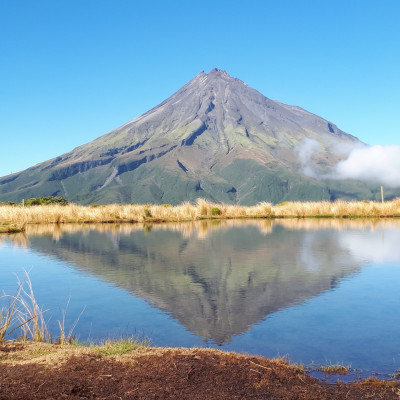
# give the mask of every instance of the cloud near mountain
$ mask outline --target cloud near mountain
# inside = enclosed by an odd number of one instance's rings
[[[318,172],[311,162],[313,154],[319,151],[321,144],[315,139],[305,138],[295,149],[302,167],[302,172],[309,177],[321,180],[325,179],[342,180],[346,180],[350,179],[372,183],[373,182],[385,185],[391,188],[400,188],[400,146],[393,145],[381,146],[383,145],[368,146],[363,144],[335,146],[330,150],[337,155],[346,156],[341,160],[327,173]]]
[[[375,181],[392,188],[396,188],[400,187],[400,146],[394,145],[382,146],[381,144],[364,148],[356,148],[351,151],[347,159],[340,161],[335,167],[330,176],[334,179],[354,179],[368,182]]]

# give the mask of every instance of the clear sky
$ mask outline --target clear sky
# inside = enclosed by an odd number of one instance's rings
[[[271,99],[302,107],[338,125],[343,130],[372,145],[400,144],[398,117],[400,113],[400,0],[273,0],[221,0],[185,1],[146,0],[0,0],[0,149],[0,176],[21,170],[71,150],[133,119],[158,104],[203,70],[208,73],[214,67],[226,70],[229,74],[242,80]]]

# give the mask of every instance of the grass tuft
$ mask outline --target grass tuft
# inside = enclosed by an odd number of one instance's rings
[[[338,363],[334,364],[321,365],[318,369],[320,371],[329,374],[333,374],[346,375],[350,370],[350,366],[346,366],[342,364]]]
[[[52,336],[48,330],[44,315],[47,310],[43,310],[38,304],[35,297],[32,284],[28,273],[26,272],[23,280],[18,279],[18,286],[15,294],[13,295],[3,293],[0,297],[1,304],[9,303],[0,307],[0,343],[15,332],[20,334],[19,336],[20,340],[28,340],[36,342],[45,342],[50,343],[54,342]],[[84,309],[73,324],[68,333],[66,333],[65,326],[65,311],[60,322],[58,320],[60,331],[60,338],[54,343],[61,344],[68,343],[73,344],[77,341],[73,335],[73,331]]]
[[[15,331],[20,330],[22,339],[26,340],[41,341],[46,341],[49,337],[46,325],[43,316],[44,311],[40,309],[34,297],[32,285],[28,274],[25,272],[25,277],[22,281],[18,279],[18,287],[15,295],[3,294],[0,299],[8,299],[8,305],[0,307],[0,342],[4,340]]]
[[[395,373],[388,375],[391,377],[389,378],[395,379],[399,379],[400,377],[400,370],[399,368],[396,372],[395,370]]]
[[[130,351],[135,350],[141,347],[145,347],[149,345],[148,341],[144,340],[139,340],[135,338],[124,338],[126,339],[112,340],[110,339],[105,341],[105,343],[96,349],[97,354],[103,356],[122,355]]]

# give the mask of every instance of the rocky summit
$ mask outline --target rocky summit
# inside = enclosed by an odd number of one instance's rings
[[[20,201],[24,198],[44,196],[62,196],[73,202],[84,204],[127,203],[165,203],[176,204],[201,198],[213,201],[249,205],[264,201],[276,203],[288,200],[333,200],[337,198],[354,199],[377,198],[379,188],[359,182],[341,181],[326,178],[334,165],[344,157],[343,149],[364,145],[358,139],[342,131],[334,124],[299,107],[287,105],[271,100],[239,80],[217,68],[207,73],[201,72],[168,99],[139,117],[108,133],[63,155],[36,165],[24,171],[0,178],[0,201]]]

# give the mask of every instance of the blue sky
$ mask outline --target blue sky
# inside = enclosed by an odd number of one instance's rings
[[[206,1],[198,2],[149,0],[145,2],[121,0],[0,0],[0,45],[1,67],[0,104],[0,176],[21,170],[61,154],[90,141],[138,116],[158,104],[203,70],[207,72],[215,67],[223,69],[272,99],[299,106],[331,121],[368,144],[400,144],[398,121],[400,104],[400,1],[342,0]]]

